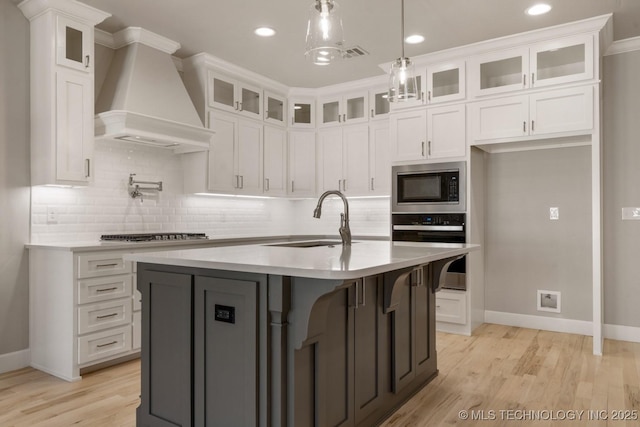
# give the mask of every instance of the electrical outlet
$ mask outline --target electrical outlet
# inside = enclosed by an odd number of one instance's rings
[[[58,223],[58,210],[54,207],[48,206],[47,209],[47,223],[50,224],[54,224]]]
[[[549,216],[550,220],[559,220],[559,208],[557,207],[550,207],[549,210]]]
[[[622,219],[625,220],[640,220],[640,207],[623,207],[622,210]]]
[[[559,313],[561,312],[561,293],[557,291],[537,290],[537,311],[543,311]]]

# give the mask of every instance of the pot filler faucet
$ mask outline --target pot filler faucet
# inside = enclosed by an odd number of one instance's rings
[[[344,204],[344,213],[340,214],[341,218],[341,222],[339,230],[339,233],[341,237],[343,246],[351,246],[351,233],[349,225],[349,211],[348,202],[346,198],[340,191],[334,190],[324,192],[319,199],[316,208],[314,209],[313,218],[321,218],[321,207],[323,202],[326,197],[330,195],[334,195],[339,196],[342,200]]]

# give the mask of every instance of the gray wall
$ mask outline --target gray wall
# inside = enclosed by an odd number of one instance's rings
[[[574,147],[487,155],[486,161],[487,170],[486,185],[485,254],[486,259],[485,290],[486,310],[532,315],[548,316],[590,321],[592,316],[591,241],[591,183],[590,147]],[[537,289],[561,292],[561,313],[538,312],[537,305]],[[561,219],[554,221],[549,219],[549,207],[559,207]]]
[[[28,272],[27,255],[23,245],[29,241],[30,207],[29,130],[29,29],[28,22],[16,6],[7,0],[0,0],[0,355],[14,352],[28,348]]]
[[[640,80],[640,50],[604,57],[604,154],[604,290],[604,321],[609,324],[640,327],[640,221],[621,221],[621,207],[640,207]]]

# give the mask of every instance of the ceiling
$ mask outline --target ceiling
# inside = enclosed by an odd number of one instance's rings
[[[327,67],[316,66],[306,61],[304,55],[306,27],[311,0],[180,0],[80,0],[83,2],[113,15],[97,27],[111,33],[128,26],[138,26],[181,43],[181,47],[175,55],[182,58],[201,52],[205,52],[289,86],[314,88],[383,74],[379,64],[390,62],[400,56],[401,42],[400,25],[401,21],[400,0],[338,0],[342,11],[344,31],[347,46],[357,45],[365,49],[370,55],[340,61]],[[406,53],[409,57],[493,38],[605,14],[613,12],[614,40],[640,36],[640,0],[546,0],[554,8],[546,15],[534,17],[525,15],[524,10],[537,0],[405,0],[405,34],[420,33],[427,39],[421,45],[406,45]],[[257,26],[270,26],[278,32],[273,38],[260,38],[252,33]]]

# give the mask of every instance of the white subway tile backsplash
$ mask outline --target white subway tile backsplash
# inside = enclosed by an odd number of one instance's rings
[[[257,199],[234,197],[217,197],[182,194],[183,171],[179,155],[161,149],[134,145],[118,141],[95,141],[95,179],[89,186],[80,188],[32,187],[32,215],[31,240],[35,243],[91,241],[99,239],[101,234],[125,232],[167,232],[172,231],[203,232],[212,237],[238,237],[301,234],[337,234],[343,204],[340,199],[328,199],[324,202],[322,219],[311,217],[317,200]],[[389,199],[377,199],[350,199],[351,228],[354,235],[389,235]],[[135,173],[138,180],[163,182],[163,192],[145,194],[143,202],[128,195],[129,173]],[[47,223],[47,207],[55,207],[57,214],[57,223]]]

